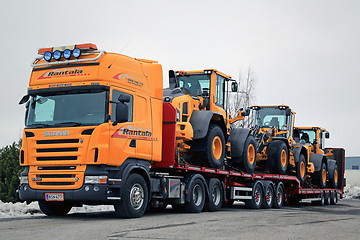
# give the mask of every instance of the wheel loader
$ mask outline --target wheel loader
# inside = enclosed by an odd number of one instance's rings
[[[295,141],[300,142],[305,142],[309,147],[310,157],[309,155],[309,160],[314,166],[314,173],[310,176],[312,183],[313,183],[321,188],[329,187],[332,188],[338,188],[338,182],[339,176],[338,165],[336,159],[336,157],[331,148],[324,148],[324,139],[328,139],[330,136],[329,132],[325,129],[320,127],[294,127],[294,137]]]
[[[310,147],[304,142],[296,142],[293,136],[294,132],[293,130],[294,126],[295,114],[288,105],[277,105],[273,106],[251,106],[250,108],[252,112],[251,119],[251,133],[255,138],[257,142],[257,169],[261,171],[269,171],[270,173],[285,174],[292,174],[297,176],[301,185],[304,185],[307,174],[314,172],[314,165],[309,161]]]
[[[256,165],[256,142],[254,137],[250,133],[250,129],[242,128],[232,128],[231,124],[237,121],[244,119],[246,112],[242,111],[238,111],[237,116],[232,119],[228,110],[229,96],[229,92],[237,92],[237,82],[229,76],[214,69],[207,69],[198,71],[169,71],[169,88],[164,89],[164,100],[172,103],[175,107],[177,112],[176,135],[176,143],[179,161],[184,161],[191,164],[202,166],[207,166],[219,169],[224,168],[224,160],[227,159],[237,163],[237,166],[248,172],[253,172]]]

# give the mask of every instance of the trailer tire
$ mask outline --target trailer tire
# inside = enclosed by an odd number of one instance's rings
[[[218,179],[214,178],[211,178],[209,181],[208,187],[209,191],[209,198],[205,203],[204,208],[206,211],[215,212],[220,210],[223,203],[223,193],[221,183]]]
[[[331,193],[329,192],[325,192],[324,197],[324,205],[330,205],[331,203]]]
[[[188,191],[189,197],[190,195],[189,201],[184,204],[184,209],[186,212],[193,213],[198,213],[202,211],[205,203],[205,188],[203,183],[201,179],[199,178],[198,178],[191,182],[189,188],[188,186]]]
[[[251,135],[249,135],[246,140],[244,147],[244,150],[242,158],[240,162],[240,168],[244,171],[248,173],[253,173],[255,169],[256,165],[257,158],[256,145],[257,144],[255,138]]]
[[[337,196],[335,195],[337,195],[336,191],[331,191],[330,194],[330,204],[332,205],[336,205],[337,201]]]
[[[268,149],[268,158],[267,162],[268,164],[268,168],[272,174],[273,173],[286,174],[287,168],[289,163],[288,148],[285,142],[281,140],[275,140],[271,142],[270,143]]]
[[[50,216],[63,216],[67,215],[70,210],[71,210],[72,206],[70,203],[64,202],[54,202],[42,201],[38,201],[38,204],[40,209],[45,215]]]
[[[247,208],[255,209],[259,209],[262,205],[264,193],[263,195],[263,189],[262,185],[258,182],[259,183],[255,183],[254,187],[253,185],[252,195],[252,199],[251,200],[247,200],[246,199],[245,204]]]
[[[327,175],[326,164],[323,162],[319,171],[315,173],[314,180],[316,185],[317,185],[322,189],[324,189],[326,187],[327,179]]]
[[[307,173],[306,160],[304,155],[302,154],[301,153],[299,160],[296,165],[296,175],[300,182],[300,186],[303,186],[305,182]]]
[[[274,204],[275,192],[274,188],[272,184],[268,184],[265,190],[264,194],[264,198],[262,204],[262,208],[267,209],[273,207]]]
[[[133,173],[129,175],[124,185],[124,188],[121,195],[121,199],[119,203],[114,204],[114,207],[116,215],[123,218],[138,218],[142,216],[147,208],[148,200],[148,188],[145,179],[141,175]]]
[[[329,169],[329,181],[330,187],[336,189],[338,184],[338,168],[336,164],[333,169],[330,171]]]
[[[218,169],[222,168],[224,166],[225,150],[225,139],[224,134],[222,130],[218,125],[212,124],[209,127],[207,135],[205,139],[205,145],[206,145],[204,157],[205,162],[207,162],[208,166]]]
[[[275,188],[275,196],[274,207],[278,209],[282,208],[283,204],[284,204],[285,196],[284,188],[282,183],[281,182],[277,184]]]

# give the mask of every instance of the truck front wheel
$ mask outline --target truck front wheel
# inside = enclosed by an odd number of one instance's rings
[[[53,202],[43,201],[39,201],[38,203],[41,211],[48,216],[63,216],[67,215],[70,210],[71,210],[72,206],[70,203],[62,202]]]
[[[141,175],[137,174],[131,174],[127,179],[124,185],[124,189],[122,190],[121,199],[119,203],[114,204],[115,212],[119,217],[128,218],[137,218],[141,217],[144,213],[147,207],[148,201],[148,190],[147,185],[144,179]]]

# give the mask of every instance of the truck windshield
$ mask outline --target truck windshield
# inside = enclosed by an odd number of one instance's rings
[[[31,96],[29,108],[27,117],[26,126],[31,128],[44,127],[70,126],[93,125],[97,125],[105,122],[106,96],[106,91],[102,90],[90,90],[92,91],[61,92],[41,94]]]
[[[281,110],[277,108],[268,108],[264,107],[256,111],[255,120],[255,125],[262,127],[267,127],[269,128],[274,127],[281,128],[285,126],[289,126],[287,124],[287,120],[288,118],[285,113],[285,110]]]
[[[206,90],[209,94],[210,84],[210,79],[211,75],[209,74],[194,74],[196,75],[191,75],[177,76],[179,83],[180,88],[184,91],[185,94],[196,96],[202,95],[203,91]]]

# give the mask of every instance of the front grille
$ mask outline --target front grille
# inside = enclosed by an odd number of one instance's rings
[[[79,139],[59,139],[55,140],[36,140],[37,144],[55,144],[70,143],[78,143],[79,141]]]
[[[46,170],[44,171],[49,170],[76,170],[76,166],[55,166],[51,167],[38,167],[38,170]]]
[[[37,157],[36,160],[39,161],[54,161],[69,160],[77,160],[77,156],[57,156],[53,157]]]
[[[48,186],[70,186],[75,184],[75,182],[38,182],[37,185]]]
[[[38,177],[36,178],[75,178],[75,174],[40,174],[36,176]]]
[[[42,149],[38,149],[35,151],[40,152],[48,152],[46,153],[51,152],[74,152],[78,151],[78,148],[44,148]]]

